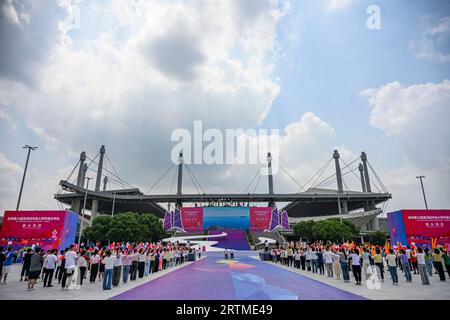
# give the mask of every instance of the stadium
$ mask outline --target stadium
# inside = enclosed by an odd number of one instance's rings
[[[228,235],[216,245],[226,247],[229,237],[241,238],[242,245],[237,247],[248,249],[247,237],[282,240],[284,235],[292,234],[292,225],[303,220],[319,220],[333,218],[349,220],[363,232],[375,231],[379,229],[377,216],[384,211],[379,207],[387,202],[391,197],[367,159],[365,152],[358,158],[349,163],[342,163],[338,150],[334,150],[331,159],[309,179],[322,182],[315,187],[293,193],[276,193],[273,186],[272,163],[271,153],[267,154],[267,161],[264,165],[269,169],[267,177],[267,193],[233,193],[211,194],[200,191],[196,194],[183,193],[183,172],[187,172],[194,184],[198,184],[197,178],[193,175],[192,171],[183,161],[183,154],[181,153],[177,164],[172,166],[177,178],[177,189],[175,194],[145,194],[137,188],[133,188],[118,176],[116,172],[105,169],[104,163],[109,160],[106,154],[106,147],[102,146],[98,154],[93,158],[87,157],[85,152],[81,153],[79,160],[68,178],[60,181],[61,190],[54,197],[64,206],[70,206],[71,210],[78,213],[81,219],[84,207],[92,213],[84,216],[85,221],[84,226],[88,226],[94,217],[99,214],[110,214],[131,211],[139,213],[152,213],[160,217],[165,229],[174,233],[178,240],[180,236],[201,236],[208,235],[215,236],[223,231]],[[345,183],[343,177],[351,172],[360,180],[361,190],[344,190]],[[93,165],[97,167],[94,190],[88,189],[84,184],[87,170]],[[131,188],[108,189],[108,179],[113,179]],[[322,172],[334,162],[334,174],[324,179],[320,180]],[[372,191],[371,176],[378,180],[378,192]],[[320,185],[329,185],[336,182],[336,189],[321,188]],[[158,179],[157,183],[170,173],[169,169]],[[352,164],[357,167],[351,169]]]

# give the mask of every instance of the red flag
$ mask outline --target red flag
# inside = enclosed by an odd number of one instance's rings
[[[431,244],[433,249],[436,248],[437,248],[437,238],[431,238]]]
[[[97,246],[99,247],[101,244],[101,242],[97,242],[96,245]]]

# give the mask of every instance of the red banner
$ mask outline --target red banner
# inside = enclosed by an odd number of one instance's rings
[[[183,228],[186,231],[203,231],[203,208],[201,207],[185,207],[181,208],[181,217]]]
[[[38,244],[41,248],[48,249],[59,248],[67,246],[74,242],[77,224],[77,215],[70,211],[6,211],[3,218],[3,223],[0,235],[0,244],[5,245],[11,243],[16,246],[21,245],[27,245]]]
[[[450,242],[450,210],[402,210],[403,218],[407,240],[409,243],[413,242],[417,244],[428,243],[430,238],[437,238],[439,243],[445,243]]]
[[[250,207],[250,225],[251,231],[264,231],[265,229],[269,229],[271,218],[272,207]]]

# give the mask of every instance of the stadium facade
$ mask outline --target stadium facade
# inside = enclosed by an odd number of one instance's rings
[[[111,214],[129,211],[140,213],[152,213],[163,219],[167,211],[163,204],[174,204],[176,208],[198,206],[241,207],[250,206],[250,203],[274,208],[279,203],[288,203],[280,209],[287,211],[291,225],[303,220],[319,220],[337,217],[351,221],[363,231],[378,230],[377,216],[383,211],[378,206],[391,198],[391,194],[386,190],[368,162],[366,154],[362,152],[360,157],[354,161],[361,161],[356,168],[359,172],[358,177],[361,182],[361,190],[344,190],[343,177],[339,152],[335,149],[330,161],[334,166],[334,176],[329,181],[336,181],[336,189],[310,188],[301,192],[291,193],[275,193],[273,186],[273,176],[271,170],[271,156],[269,152],[267,159],[268,171],[268,193],[248,193],[244,194],[234,193],[212,194],[207,193],[187,194],[182,192],[183,180],[183,156],[181,152],[177,168],[177,192],[173,194],[145,194],[140,190],[127,183],[114,172],[107,170],[104,166],[105,161],[110,159],[106,156],[106,149],[103,145],[94,159],[87,158],[85,151],[81,153],[79,160],[68,179],[60,181],[61,190],[54,195],[55,199],[81,216],[83,207],[92,213],[84,217],[87,226],[97,214]],[[88,167],[93,164],[97,165],[95,184],[93,189],[86,189],[85,180]],[[369,168],[381,184],[383,192],[373,192],[369,172]],[[107,189],[108,179],[114,179],[127,187],[120,189]],[[78,168],[78,175],[71,181],[71,177]],[[343,169],[350,168],[347,164]]]

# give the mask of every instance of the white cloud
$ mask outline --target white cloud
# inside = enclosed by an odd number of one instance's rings
[[[343,9],[350,6],[352,4],[353,0],[326,0],[326,9],[331,11]]]
[[[8,160],[3,153],[0,153],[0,178],[2,182],[0,185],[0,214],[6,209],[14,209],[17,201],[18,192],[20,187],[21,175],[23,171],[21,166]]]
[[[123,177],[137,185],[148,186],[162,173],[170,159],[170,135],[172,130],[179,127],[191,128],[194,120],[203,120],[206,127],[225,128],[250,128],[255,126],[267,115],[281,88],[273,72],[277,57],[277,28],[279,21],[289,8],[286,4],[271,0],[243,4],[239,1],[192,1],[148,1],[76,2],[81,8],[81,29],[70,28],[71,4],[66,1],[58,1],[57,9],[50,13],[33,3],[17,10],[31,16],[29,26],[10,35],[2,32],[2,43],[10,42],[12,49],[35,54],[27,46],[37,49],[35,58],[29,59],[21,54],[16,56],[8,49],[8,59],[0,63],[5,68],[0,70],[0,110],[13,119],[26,124],[34,135],[39,138],[47,151],[53,154],[86,150],[92,158],[100,145],[104,143],[116,167]],[[48,202],[58,185],[51,178],[46,190]],[[165,50],[161,45],[162,35],[167,35]],[[143,49],[150,45],[150,54]]]
[[[410,42],[410,48],[414,50],[418,59],[427,59],[444,63],[450,63],[450,54],[448,51],[448,40],[450,36],[450,16],[449,16],[438,19],[440,20],[436,22],[429,22],[423,26],[420,39]]]
[[[421,174],[429,175],[427,182],[435,197],[434,203],[435,207],[444,207],[450,205],[448,196],[450,177],[450,146],[448,142],[450,135],[450,129],[448,125],[448,119],[450,119],[450,80],[445,80],[440,83],[429,83],[413,85],[406,87],[398,82],[389,83],[379,88],[362,91],[361,96],[367,97],[372,108],[370,120],[371,125],[381,130],[389,137],[395,140],[398,146],[405,156],[405,164],[391,173],[383,174],[391,181],[386,184],[388,189],[398,192],[399,198],[405,201],[395,202],[400,206],[416,202],[406,200],[411,186],[402,188],[404,183],[415,185],[415,176]]]
[[[57,192],[58,181],[63,177],[67,177],[72,168],[68,167],[54,170],[52,174],[46,174],[37,169],[34,164],[30,161],[25,182],[21,200],[20,209],[26,210],[35,209],[59,209],[58,204],[53,198],[53,194]],[[15,210],[21,183],[23,172],[23,167],[7,158],[4,154],[0,152],[0,179],[2,182],[0,185],[0,212],[2,215],[5,210]]]
[[[42,5],[37,1],[15,1],[7,0],[0,3],[0,79],[6,79],[25,82],[30,85],[34,85],[38,79],[38,75],[48,60],[50,52],[60,40],[61,33],[59,29],[59,21],[66,14],[63,8],[55,1],[47,1],[46,5]]]

